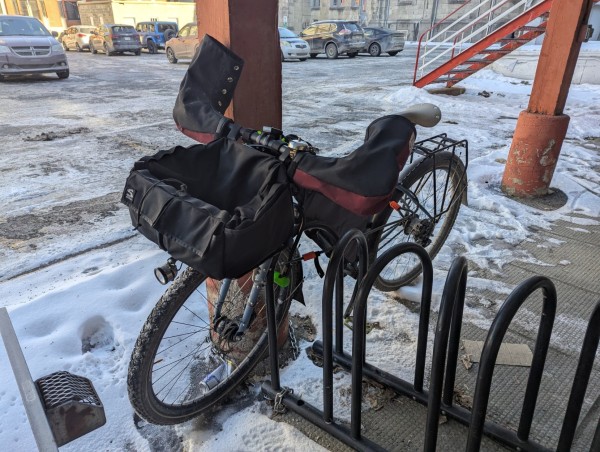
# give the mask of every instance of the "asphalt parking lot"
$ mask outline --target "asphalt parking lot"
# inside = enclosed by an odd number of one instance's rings
[[[117,220],[126,214],[117,201],[124,181],[133,162],[142,156],[176,145],[188,145],[193,143],[175,129],[171,114],[180,82],[188,66],[187,61],[169,65],[165,53],[110,56],[70,51],[68,55],[71,76],[65,80],[58,80],[54,74],[33,77],[8,79],[0,84],[0,95],[3,151],[0,156],[1,178],[0,189],[12,196],[9,205],[3,206],[0,224],[0,250],[12,262],[0,264],[0,279],[11,277],[64,257],[61,249],[57,248],[57,237],[73,236],[77,244],[68,254],[102,245],[88,241],[88,228],[98,229],[105,244],[125,238]],[[284,128],[309,140],[324,150],[363,137],[366,124],[384,112],[380,103],[372,99],[384,91],[394,92],[399,86],[408,84],[411,76],[414,50],[408,49],[395,57],[383,56],[376,58],[366,55],[353,59],[342,57],[334,61],[321,57],[303,62],[289,60],[283,63]]]

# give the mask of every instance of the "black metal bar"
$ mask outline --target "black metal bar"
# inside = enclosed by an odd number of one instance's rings
[[[333,343],[332,333],[333,317],[333,296],[340,269],[343,270],[345,252],[354,241],[357,246],[357,252],[359,263],[359,268],[366,268],[368,260],[368,251],[366,239],[363,233],[356,229],[351,229],[339,240],[332,253],[330,259],[327,269],[323,285],[322,308],[323,342],[323,418],[325,422],[333,422]],[[340,313],[343,309],[339,309]]]
[[[268,269],[265,290],[265,299],[267,319],[268,344],[269,350],[269,356],[271,375],[270,374],[272,388],[277,392],[281,391],[280,382],[278,353],[277,336],[277,326],[275,304],[273,277],[276,263],[278,258],[277,256],[272,259]]]
[[[495,362],[504,336],[517,311],[532,293],[541,288],[544,296],[543,311],[530,374],[528,381],[518,436],[520,440],[526,441],[528,435],[524,438],[522,433],[528,433],[526,428],[531,419],[523,421],[523,412],[534,412],[543,366],[548,345],[540,343],[540,333],[544,339],[550,333],[545,331],[552,328],[556,307],[556,292],[554,284],[548,278],[537,276],[528,279],[515,288],[500,308],[491,326],[482,351],[473,402],[473,406],[466,450],[470,452],[479,450],[482,437]]]
[[[442,396],[442,403],[447,406],[451,406],[453,400],[457,363],[460,344],[460,338],[463,314],[467,276],[467,265],[465,261],[465,265],[455,297],[450,328],[446,365],[444,388]]]
[[[600,301],[594,309],[585,334],[582,348],[569,399],[557,448],[557,452],[569,451],[573,441],[577,424],[580,414],[589,381],[600,339]],[[599,436],[600,426],[600,420],[599,427],[595,436]],[[596,448],[600,451],[600,442]]]
[[[356,450],[366,451],[382,452],[386,450],[372,441],[364,437],[356,438],[351,435],[349,430],[346,426],[339,424],[334,421],[329,423],[325,422],[322,417],[322,412],[293,394],[287,393],[282,397],[282,402],[285,407],[306,419],[310,422],[344,443]],[[262,386],[262,391],[270,398],[274,398],[278,392],[273,389],[267,381]]]
[[[424,278],[422,298],[426,297],[425,306],[421,305],[421,312],[419,330],[419,341],[417,349],[417,360],[421,365],[417,364],[415,374],[415,380],[417,380],[417,369],[424,366],[429,316],[429,309],[433,278],[432,264],[428,254],[422,247],[414,243],[402,243],[392,247],[379,256],[370,267],[360,284],[355,301],[354,318],[353,326],[352,371],[351,431],[353,435],[360,435],[360,422],[361,412],[363,368],[365,364],[366,344],[366,326],[367,302],[369,294],[375,281],[383,269],[394,259],[403,254],[410,253],[416,254],[421,261],[424,274]],[[420,388],[422,389],[423,378],[420,374]]]
[[[344,275],[342,266],[340,266],[337,271],[335,289],[335,332],[336,330],[335,339],[335,353],[343,353],[343,310],[344,294],[343,281]]]
[[[433,350],[427,416],[424,440],[424,451],[435,451],[436,447],[441,403],[444,374],[444,365],[446,361],[451,322],[456,303],[463,304],[467,274],[467,260],[463,257],[458,257],[453,261],[446,280],[440,305],[440,311],[437,324]],[[458,295],[462,295],[463,299],[458,299]]]

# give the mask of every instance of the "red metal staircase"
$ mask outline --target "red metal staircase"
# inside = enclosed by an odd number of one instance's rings
[[[422,87],[434,83],[446,83],[446,87],[451,87],[460,81],[544,33],[546,29],[547,20],[553,0],[534,1],[530,0],[469,0],[421,35],[419,41],[413,81],[413,86]]]

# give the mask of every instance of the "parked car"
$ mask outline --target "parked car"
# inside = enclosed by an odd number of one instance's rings
[[[59,78],[64,79],[69,77],[69,68],[66,55],[61,45],[55,38],[59,33],[51,34],[38,19],[26,16],[20,16],[0,15],[0,80],[9,75],[45,73],[55,72]]]
[[[394,56],[404,49],[405,38],[404,33],[385,28],[371,27],[365,27],[363,28],[366,40],[366,44],[361,52],[367,52],[372,56],[378,56],[382,53],[387,53],[391,56]]]
[[[307,42],[300,38],[290,30],[286,28],[279,27],[279,31],[281,54],[281,59],[282,63],[286,59],[298,59],[301,61],[306,61],[309,56],[309,46]]]
[[[130,25],[120,24],[103,24],[92,31],[89,41],[89,48],[91,53],[95,54],[99,51],[104,52],[107,56],[111,56],[117,53],[132,52],[136,55],[141,55],[141,45],[139,40],[139,36],[134,27]]]
[[[177,34],[178,30],[178,26],[176,22],[155,21],[156,22],[141,22],[136,25],[136,30],[139,34],[142,47],[147,49],[149,53],[153,54],[157,53],[158,49],[165,49],[166,42]]]
[[[179,30],[176,36],[167,41],[166,46],[166,55],[169,62],[173,64],[177,63],[179,59],[191,59],[194,55],[199,45],[197,25],[196,21],[187,24]]]
[[[365,37],[362,29],[357,22],[341,20],[327,20],[314,22],[307,28],[300,33],[300,37],[308,42],[310,49],[310,57],[315,58],[318,54],[323,53],[329,58],[336,58],[341,54],[345,54],[352,58],[356,56],[365,46]]]
[[[66,29],[62,38],[62,42],[63,48],[67,51],[72,49],[76,50],[80,52],[85,49],[89,49],[89,39],[93,30],[95,30],[94,26],[77,25]]]

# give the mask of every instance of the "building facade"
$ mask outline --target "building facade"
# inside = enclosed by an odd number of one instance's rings
[[[316,20],[336,19],[355,20],[364,26],[376,26],[405,31],[407,40],[415,41],[432,25],[466,3],[465,10],[476,7],[483,0],[333,0],[279,0],[279,25],[284,26],[298,33]],[[593,5],[590,23],[594,30],[591,39],[597,41],[600,37],[600,3]],[[532,5],[537,0],[531,0]],[[506,8],[511,6],[509,1]]]

